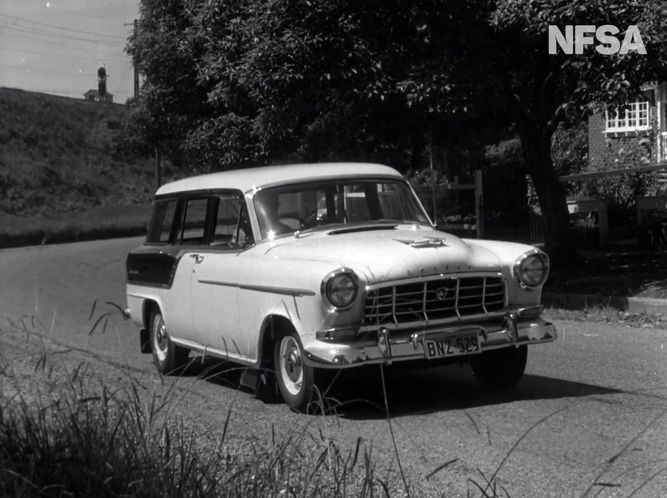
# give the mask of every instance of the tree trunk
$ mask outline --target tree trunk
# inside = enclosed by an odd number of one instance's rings
[[[551,155],[551,143],[552,133],[537,129],[532,125],[525,123],[519,125],[518,130],[526,163],[529,170],[537,194],[545,225],[545,246],[547,252],[557,267],[569,266],[577,262],[576,247],[569,221],[565,191],[554,168]]]

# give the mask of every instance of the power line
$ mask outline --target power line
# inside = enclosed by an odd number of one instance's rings
[[[4,47],[0,48],[0,52],[5,51],[48,56],[61,57],[71,59],[74,57],[70,54],[59,54],[51,52],[37,51],[32,51],[28,50],[18,49]],[[129,62],[128,57],[116,56],[89,56],[76,54],[76,58],[81,58],[99,60],[113,59],[117,60],[121,60]],[[75,50],[79,50],[78,48],[72,47]]]
[[[23,34],[18,33],[0,32],[0,39],[4,36],[22,39],[23,40],[29,40],[33,42],[46,43],[50,45],[66,48],[75,49],[82,49],[83,44],[77,44],[74,42],[68,42],[65,40],[60,40],[56,39],[50,40],[36,40],[34,36]],[[113,46],[106,47],[102,47],[106,49],[115,48],[118,50],[122,50],[116,45]]]
[[[89,73],[69,72],[54,70],[39,68],[32,67],[28,66],[20,66],[12,65],[0,64],[0,68],[12,69],[16,69],[28,71],[32,72],[33,71],[38,72],[58,74],[70,76],[95,77],[98,76],[93,73]]]
[[[61,39],[80,41],[88,42],[112,46],[118,46],[121,42],[121,40],[115,41],[108,40],[74,36],[70,36],[65,34],[54,33],[31,28],[23,26],[14,26],[3,24],[1,26],[5,29],[23,33],[27,33],[36,35],[56,38]]]
[[[62,39],[81,41],[111,46],[118,46],[119,42],[114,42],[107,40],[96,39],[80,37],[70,36],[62,34],[52,33],[21,27],[2,25],[3,29],[7,29],[23,33],[27,33],[40,36],[52,37]]]
[[[124,40],[126,38],[116,35],[107,34],[88,31],[57,25],[45,23],[24,18],[4,14],[0,14],[0,17],[3,17],[33,24],[41,26],[73,32],[93,35],[98,36],[111,38],[120,39]]]

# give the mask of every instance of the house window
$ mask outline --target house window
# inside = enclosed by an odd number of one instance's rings
[[[634,102],[623,108],[613,111],[606,111],[606,132],[619,132],[645,130],[649,128],[649,101],[643,101],[641,102]]]

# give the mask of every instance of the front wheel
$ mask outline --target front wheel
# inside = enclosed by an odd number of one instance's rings
[[[517,348],[511,347],[485,352],[480,355],[471,362],[472,371],[479,382],[485,387],[499,390],[513,388],[521,379],[525,370],[527,359],[527,346],[524,345]]]
[[[188,355],[188,350],[174,344],[170,339],[168,335],[166,325],[159,310],[151,312],[150,323],[150,343],[154,361],[159,372],[165,375],[171,375],[178,372],[185,365]]]
[[[314,369],[306,364],[303,359],[303,350],[300,342],[295,333],[289,333],[279,338],[274,345],[274,362],[276,379],[280,393],[284,401],[293,409],[304,413],[312,400],[314,383]]]

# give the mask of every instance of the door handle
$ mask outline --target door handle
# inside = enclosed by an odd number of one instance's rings
[[[190,257],[195,260],[195,264],[199,264],[204,260],[204,256],[203,255],[195,254],[190,254]]]

